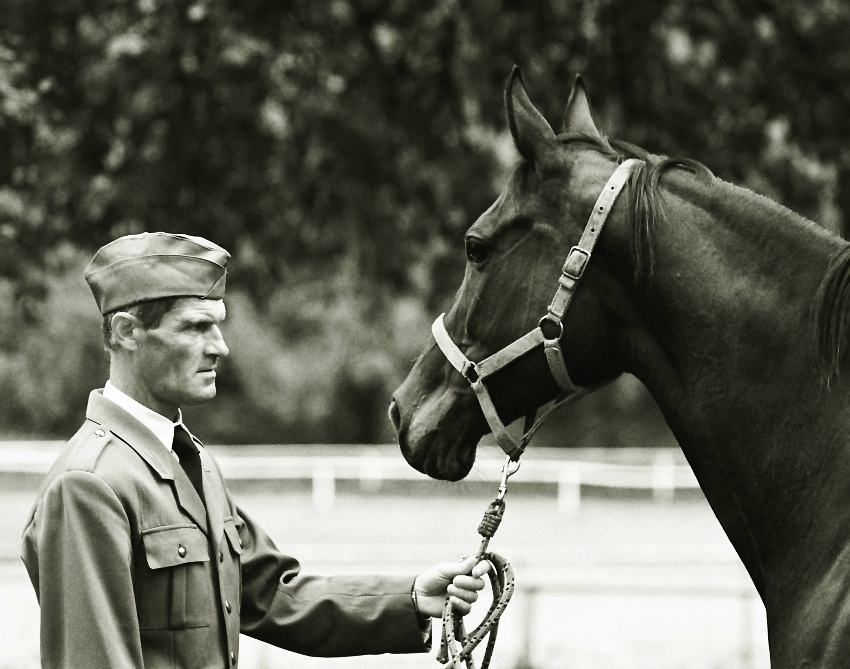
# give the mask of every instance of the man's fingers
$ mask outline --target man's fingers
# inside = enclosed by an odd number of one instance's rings
[[[452,596],[450,600],[452,607],[456,612],[463,616],[467,615],[471,610],[471,604],[456,597]]]
[[[447,588],[447,593],[450,598],[457,599],[471,604],[478,600],[478,593],[474,590],[461,588],[451,584]]]
[[[464,558],[456,563],[442,563],[446,572],[451,571],[453,575],[462,574],[470,574],[477,577],[482,576],[488,572],[491,566],[488,561],[484,560],[476,562],[476,556],[472,555]]]
[[[483,560],[478,562],[472,570],[471,575],[474,577],[480,577],[489,572],[491,567],[490,562]]]
[[[476,555],[471,555],[455,563],[447,562],[441,563],[417,576],[415,586],[421,596],[439,596],[443,594],[447,595],[452,599],[453,607],[464,615],[469,612],[471,603],[475,602],[478,597],[477,592],[485,588],[486,584],[481,577],[492,568],[488,561],[477,561]],[[457,606],[461,601],[463,605]]]
[[[479,577],[459,575],[454,577],[452,584],[458,588],[477,591],[484,589],[485,585],[484,580]]]
[[[462,574],[469,574],[473,570],[476,565],[476,555],[470,555],[460,560],[459,562],[452,565],[453,571],[453,575]]]

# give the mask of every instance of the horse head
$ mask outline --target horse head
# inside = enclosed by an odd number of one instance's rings
[[[503,193],[466,233],[467,272],[448,313],[434,322],[433,337],[394,397],[390,412],[403,454],[411,465],[432,477],[457,480],[469,473],[479,439],[490,429],[506,452],[504,425],[577,386],[591,389],[630,371],[647,386],[687,458],[707,499],[765,602],[773,666],[845,667],[850,649],[850,620],[840,614],[850,601],[850,502],[846,477],[850,467],[850,388],[846,350],[850,321],[850,243],[765,197],[718,179],[698,162],[661,157],[601,136],[593,121],[582,82],[577,80],[567,105],[563,133],[557,136],[529,100],[516,69],[506,88],[507,119],[520,159]],[[552,361],[561,355],[566,363],[567,383]]]
[[[520,158],[503,192],[469,229],[464,237],[467,262],[464,279],[445,318],[445,332],[468,360],[478,363],[536,327],[554,294],[571,248],[577,244],[601,191],[621,160],[595,126],[582,80],[577,78],[565,110],[563,132],[558,136],[530,101],[518,69],[514,67],[505,90],[505,105],[511,134]],[[434,478],[457,480],[467,475],[473,463],[478,442],[490,429],[470,384],[451,366],[432,336],[404,383],[395,391],[389,412],[404,456],[410,465]],[[632,265],[629,237],[622,229],[628,216],[622,204],[616,204],[594,260],[588,263],[560,331],[544,335],[558,340],[571,379],[577,386],[592,387],[611,381],[625,370],[617,348],[617,336],[630,316],[621,271],[611,271],[615,266]],[[487,379],[487,389],[500,419],[506,424],[555,399],[560,391],[541,346],[536,346]]]

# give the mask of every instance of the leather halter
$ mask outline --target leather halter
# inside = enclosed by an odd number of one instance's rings
[[[449,336],[444,323],[444,313],[434,321],[431,329],[437,344],[450,363],[470,384],[477,397],[485,417],[498,444],[511,460],[518,461],[532,435],[551,410],[565,402],[577,399],[592,389],[574,385],[569,375],[559,341],[563,333],[563,318],[570,304],[576,288],[590,260],[593,249],[617,198],[633,170],[641,160],[629,159],[619,165],[600,193],[578,244],[572,247],[563,266],[557,290],[546,313],[540,320],[536,328],[499,351],[477,363],[469,360]],[[486,378],[541,344],[550,370],[562,392],[546,413],[531,426],[527,424],[520,442],[515,440],[501,420],[484,383]],[[544,325],[556,326],[557,335],[549,339],[542,329]]]

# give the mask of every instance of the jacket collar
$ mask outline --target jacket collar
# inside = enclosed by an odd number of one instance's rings
[[[105,398],[100,389],[90,393],[86,414],[87,418],[98,424],[126,443],[146,461],[162,479],[173,480],[175,459],[152,432],[128,412],[110,400]]]
[[[168,450],[172,450],[175,421],[145,406],[122,391],[109,381],[107,381],[101,395],[116,404],[130,414],[151,431]],[[182,413],[177,409],[178,422],[182,422]]]
[[[204,532],[208,532],[205,507],[188,478],[173,456],[157,437],[146,427],[129,413],[110,400],[103,397],[102,390],[95,390],[90,393],[86,416],[90,420],[96,423],[132,448],[153,470],[162,479],[172,483],[179,504]]]

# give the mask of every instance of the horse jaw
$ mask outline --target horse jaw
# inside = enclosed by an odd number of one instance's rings
[[[474,462],[478,443],[488,428],[474,394],[468,387],[454,386],[446,381],[445,360],[434,344],[422,355],[405,381],[395,392],[389,410],[391,420],[396,430],[398,441],[403,457],[413,468],[435,479],[454,481],[462,480],[470,471]]]

